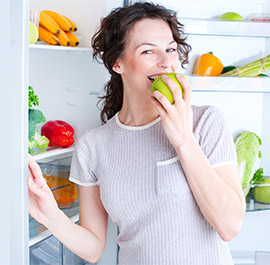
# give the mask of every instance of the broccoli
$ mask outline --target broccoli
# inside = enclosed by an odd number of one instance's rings
[[[46,118],[45,117],[41,111],[36,109],[29,109],[28,114],[29,114],[28,118],[29,130],[29,140],[34,136],[37,130],[38,125],[40,124],[44,124],[46,122]]]
[[[41,136],[40,131],[40,125],[44,124],[46,122],[46,118],[45,117],[41,111],[36,109],[31,109],[32,105],[37,106],[38,104],[38,98],[34,93],[32,87],[29,87],[29,110],[28,115],[29,113],[28,120],[28,131],[29,129],[28,136],[28,151],[30,154],[34,153],[34,148],[43,149],[47,148],[49,141],[45,136]]]

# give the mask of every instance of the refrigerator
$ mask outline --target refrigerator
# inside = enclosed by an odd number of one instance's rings
[[[84,1],[56,0],[10,0],[1,2],[0,19],[4,27],[5,40],[0,45],[1,108],[0,119],[2,124],[1,137],[2,141],[0,154],[2,190],[1,195],[2,203],[0,249],[1,265],[54,264],[89,264],[72,254],[43,227],[36,223],[28,214],[27,174],[28,130],[28,86],[32,85],[40,100],[39,108],[43,112],[47,120],[63,120],[72,125],[75,131],[75,143],[85,131],[100,125],[99,112],[97,106],[98,98],[103,92],[103,87],[109,77],[105,68],[93,60],[90,45],[91,37],[98,27],[100,20],[114,8],[136,2],[117,0]],[[188,64],[186,69],[179,67],[178,72],[185,75],[192,87],[192,103],[196,105],[214,105],[221,111],[234,137],[244,130],[252,131],[262,139],[262,157],[258,162],[258,167],[263,167],[265,176],[270,176],[270,77],[259,78],[243,77],[216,77],[196,76],[192,74],[196,60],[202,54],[211,52],[221,60],[224,66],[234,65],[241,66],[270,54],[270,21],[250,21],[252,17],[270,17],[270,0],[222,0],[218,1],[208,0],[160,0],[155,2],[177,11],[179,19],[184,26],[188,42],[192,47]],[[269,205],[259,206],[249,201],[241,232],[229,244],[235,264],[241,265],[254,264],[270,264],[270,214]],[[28,45],[28,23],[30,10],[53,10],[70,18],[79,26],[76,34],[80,39],[80,45],[76,47],[49,46],[41,43]],[[50,171],[54,173],[62,170],[68,173],[74,146],[64,149],[60,148],[34,155],[35,159],[39,162],[45,172]],[[117,265],[118,246],[116,242],[118,227],[109,220],[108,239],[105,253],[97,264],[102,265]],[[238,12],[245,20],[240,22],[218,20],[218,16],[226,12]],[[78,203],[63,209],[74,222],[78,222]]]

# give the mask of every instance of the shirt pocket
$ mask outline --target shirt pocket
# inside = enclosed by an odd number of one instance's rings
[[[183,195],[189,188],[185,177],[178,157],[177,156],[168,160],[156,162],[155,186],[157,196],[176,196]]]

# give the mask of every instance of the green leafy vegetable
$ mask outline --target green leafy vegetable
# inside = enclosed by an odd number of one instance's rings
[[[261,139],[254,133],[249,131],[244,131],[237,136],[235,140],[236,152],[237,153],[238,171],[241,182],[242,188],[245,195],[245,197],[248,193],[250,188],[250,182],[254,175],[255,169],[256,164],[258,157],[261,157],[260,147],[261,143]]]
[[[48,147],[49,141],[45,136],[40,136],[42,135],[38,132],[36,132],[34,136],[28,142],[28,151],[30,154],[34,153],[34,149],[37,148],[42,150]]]
[[[29,86],[28,89],[28,107],[31,108],[34,106],[39,106],[39,99],[37,95],[35,93],[33,89],[33,87]]]
[[[40,110],[33,109],[29,109],[28,126],[29,133],[28,136],[28,152],[31,154],[35,152],[34,148],[43,149],[47,148],[49,143],[49,141],[45,136],[41,136],[40,131],[40,126],[46,122],[46,118]]]
[[[255,173],[251,181],[249,182],[252,184],[257,184],[264,180],[265,178],[265,176],[263,174],[263,168],[259,168]]]

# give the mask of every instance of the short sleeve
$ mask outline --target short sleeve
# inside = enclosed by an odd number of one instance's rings
[[[93,171],[91,157],[93,157],[91,154],[89,143],[88,143],[86,135],[83,135],[78,141],[75,148],[72,159],[69,180],[79,185],[84,186],[92,186],[97,184],[97,179]]]
[[[200,144],[203,151],[212,166],[215,167],[225,165],[237,165],[237,159],[235,146],[233,138],[231,133],[226,123],[224,118],[220,112],[217,108],[211,106],[207,108],[201,118],[200,127]]]

